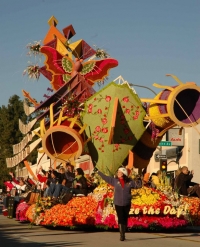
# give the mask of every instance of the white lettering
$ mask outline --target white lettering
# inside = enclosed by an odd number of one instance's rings
[[[137,209],[136,207],[135,212],[136,215],[139,214],[140,211],[138,207]]]
[[[149,214],[153,215],[155,212],[153,208],[154,207],[150,207],[148,211],[148,215]]]
[[[171,207],[169,206],[165,206],[164,209],[163,214],[165,214],[165,215],[169,213],[171,209]]]

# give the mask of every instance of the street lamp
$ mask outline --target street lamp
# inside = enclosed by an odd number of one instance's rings
[[[158,94],[150,88],[146,86],[134,84],[130,83],[129,85],[131,86],[135,86],[145,88],[149,90],[155,94],[156,95]]]
[[[120,85],[122,80],[122,84],[126,84],[125,83],[132,87],[133,86],[145,88],[149,90],[155,94],[156,95],[158,94],[150,88],[146,86],[136,84],[130,83],[124,80],[122,76],[120,76],[115,79],[113,80],[116,81],[118,80]]]

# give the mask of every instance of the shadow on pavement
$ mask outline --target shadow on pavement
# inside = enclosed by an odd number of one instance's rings
[[[18,231],[16,232],[16,229],[11,235],[10,232],[4,231],[1,230],[0,232],[1,246],[8,247],[56,247],[75,246],[80,246],[84,243],[79,242],[75,242],[61,241],[57,240],[59,239],[59,234],[57,239],[56,237],[54,242],[48,242],[48,235],[50,234],[43,235],[44,238],[46,235],[47,241],[47,243],[40,242],[34,242],[30,241],[27,237],[18,237],[14,238],[13,235],[15,233],[19,233],[18,232]],[[25,233],[23,232],[19,232],[21,234]]]

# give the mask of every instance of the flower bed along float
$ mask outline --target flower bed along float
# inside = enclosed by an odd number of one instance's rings
[[[107,229],[114,229],[118,228],[117,217],[113,203],[113,187],[105,183],[101,183],[91,194],[86,197],[75,197],[65,205],[58,204],[53,206],[47,197],[47,199],[42,199],[28,209],[26,215],[30,222],[34,224],[46,226],[55,226],[53,227],[61,226],[73,228],[76,227],[93,227]],[[132,202],[128,224],[129,230],[140,229],[147,229],[155,231],[162,229],[172,229],[186,226],[191,224],[195,225],[199,225],[200,219],[200,198],[184,197],[179,198],[177,194],[167,191],[162,191],[150,188],[145,187],[136,190],[132,190]]]
[[[66,204],[67,205],[58,204],[54,206],[49,209],[39,208],[38,209],[36,205],[32,205],[27,212],[27,216],[32,223],[38,224],[46,226],[54,226],[54,227],[58,226],[73,227],[82,225],[83,226],[88,226],[95,225],[95,217],[97,205],[97,201],[91,196],[86,196],[88,197],[75,197]]]

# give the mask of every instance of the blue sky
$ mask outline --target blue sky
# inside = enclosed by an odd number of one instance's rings
[[[27,66],[29,61],[35,62],[34,58],[26,55],[27,52],[26,45],[34,41],[43,40],[49,28],[47,21],[53,14],[59,21],[57,28],[61,30],[72,23],[76,33],[72,40],[84,39],[89,44],[105,49],[111,56],[119,61],[119,66],[110,71],[109,81],[111,81],[120,75],[130,83],[146,86],[157,92],[160,92],[151,85],[155,82],[165,85],[176,85],[172,78],[166,77],[165,74],[174,74],[180,78],[183,82],[190,81],[194,81],[199,85],[200,79],[200,0],[125,0],[121,1],[117,0],[102,0],[98,1],[94,0],[20,0],[0,0],[0,106],[7,105],[10,97],[15,94],[19,95],[23,99],[21,91],[23,89],[31,93],[32,96],[39,101],[44,100],[43,95],[48,92],[46,89],[50,86],[49,82],[41,75],[39,81],[30,80],[27,76],[22,75],[23,71]],[[142,88],[134,87],[140,97],[154,97],[151,91]]]

